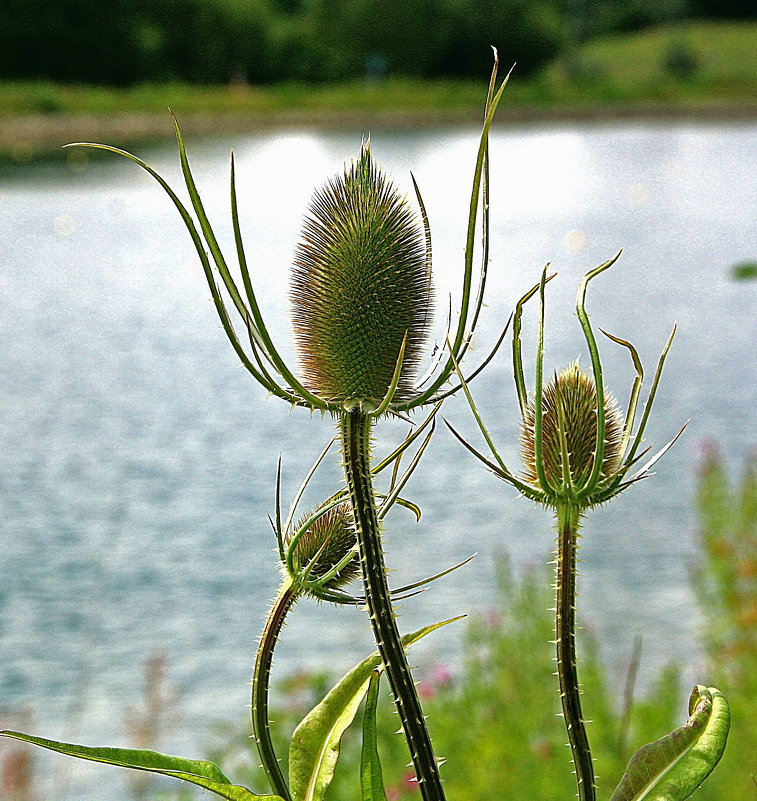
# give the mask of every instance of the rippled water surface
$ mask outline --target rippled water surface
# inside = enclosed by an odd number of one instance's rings
[[[183,715],[161,749],[201,756],[209,719],[245,717],[254,644],[278,576],[270,526],[276,461],[282,453],[285,496],[289,498],[333,431],[332,421],[292,411],[263,392],[237,363],[215,315],[198,261],[176,211],[154,182],[126,160],[79,157],[66,166],[20,168],[0,179],[0,625],[0,710],[30,710],[35,731],[65,740],[127,744],[127,710],[140,700],[143,662],[158,649],[166,654]],[[657,476],[591,516],[584,530],[580,620],[596,631],[607,664],[618,684],[635,635],[644,635],[643,685],[670,658],[682,664],[687,681],[698,676],[697,614],[688,582],[696,555],[692,493],[703,442],[717,441],[735,470],[756,441],[755,284],[731,282],[730,265],[757,256],[757,125],[664,123],[508,128],[492,137],[492,239],[489,296],[474,355],[483,356],[520,294],[535,282],[547,260],[560,275],[549,286],[545,366],[550,371],[585,353],[572,305],[581,275],[624,247],[622,258],[590,289],[589,310],[596,324],[637,344],[649,375],[675,320],[679,327],[646,439],[661,446],[691,417],[685,436],[657,467]],[[551,520],[476,465],[446,431],[440,430],[407,492],[425,511],[419,524],[401,510],[388,519],[386,537],[393,582],[420,577],[477,552],[475,562],[402,606],[402,628],[492,607],[495,556],[506,549],[518,569],[546,562],[552,545]],[[228,141],[189,142],[196,177],[223,242],[228,246],[228,151],[234,146],[242,221],[255,280],[277,341],[288,351],[287,272],[311,191],[357,153],[362,131],[274,132]],[[457,298],[477,132],[471,128],[414,132],[372,131],[373,155],[408,193],[411,169],[420,186],[431,222],[441,331],[449,291]],[[287,628],[275,667],[280,675],[319,665],[343,669],[372,648],[362,611],[300,605]],[[516,399],[505,352],[474,385],[476,398],[506,456],[517,465]],[[121,798],[121,776],[105,789],[103,769],[82,767],[48,763],[67,783],[48,796],[59,801]],[[459,630],[441,632],[417,651],[422,674],[438,662],[460,669]],[[634,375],[627,352],[605,340],[606,382],[624,404]],[[168,146],[141,153],[177,186],[180,180],[174,150]],[[336,456],[313,483],[313,500],[340,484]],[[476,437],[467,409],[453,400],[444,413],[458,428]],[[382,453],[404,434],[405,425],[385,424],[376,435]],[[533,370],[534,308],[523,327],[527,369]]]

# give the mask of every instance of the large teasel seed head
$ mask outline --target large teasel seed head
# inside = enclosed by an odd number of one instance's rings
[[[401,375],[395,397],[398,401],[408,397],[431,321],[432,301],[430,266],[424,232],[407,202],[374,164],[368,142],[364,142],[359,159],[342,175],[331,180],[314,195],[295,258],[291,282],[292,320],[305,383],[312,392],[331,402],[339,403],[346,409],[360,407],[368,411],[377,407],[389,390],[404,338],[406,342]]]
[[[542,395],[542,462],[546,479],[552,487],[561,487],[564,483],[562,458],[564,437],[569,458],[569,472],[573,486],[578,490],[586,485],[594,467],[597,431],[597,395],[594,377],[580,369],[577,360],[555,375],[552,381],[544,387]],[[604,457],[600,477],[605,478],[613,474],[620,464],[622,456],[620,452],[623,429],[622,416],[613,397],[605,391],[604,405],[605,417]],[[532,397],[521,423],[520,440],[526,481],[533,485],[539,485],[536,462],[535,443],[535,401]]]
[[[343,503],[332,508],[316,519],[298,540],[294,548],[294,564],[296,571],[303,571],[311,564],[309,575],[310,579],[317,579],[325,575],[341,562],[356,545],[356,537],[349,504]],[[356,553],[353,559],[334,576],[326,585],[331,589],[339,589],[360,576],[359,560]],[[297,528],[301,527],[312,514],[312,511],[298,523]]]

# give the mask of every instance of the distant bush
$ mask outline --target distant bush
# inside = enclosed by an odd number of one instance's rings
[[[0,6],[0,78],[81,82],[123,86],[145,81],[181,81],[210,84],[246,81],[257,84],[291,81],[319,82],[370,77],[479,77],[488,71],[491,44],[497,45],[506,64],[517,62],[521,79],[574,45],[597,36],[683,20],[683,13],[655,0],[596,0],[589,11],[582,5],[553,0],[536,3],[524,0],[323,0],[112,0],[106,6],[95,0],[5,0]],[[737,0],[713,7],[709,0],[702,0],[688,11],[707,16],[737,16],[757,16]]]

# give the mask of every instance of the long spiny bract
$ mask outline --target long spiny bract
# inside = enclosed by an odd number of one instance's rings
[[[404,340],[402,370],[395,398],[399,401],[409,396],[431,321],[432,297],[425,236],[408,204],[373,163],[368,145],[364,144],[358,162],[315,194],[295,259],[291,283],[292,320],[305,383],[318,395],[347,409],[357,406],[369,412],[378,405],[389,389]]]

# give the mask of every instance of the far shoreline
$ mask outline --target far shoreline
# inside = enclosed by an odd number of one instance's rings
[[[168,109],[164,113],[148,112],[131,112],[119,114],[52,113],[20,114],[0,118],[0,162],[20,164],[54,157],[66,143],[87,141],[104,142],[123,147],[158,144],[173,138],[173,127]],[[265,111],[221,113],[193,112],[178,115],[183,134],[190,137],[223,137],[271,130],[349,128],[367,132],[383,129],[407,130],[414,128],[473,126],[480,124],[480,110],[416,110],[306,109],[289,108]],[[567,106],[532,105],[500,107],[494,127],[540,124],[603,123],[638,121],[692,120],[704,122],[757,120],[757,100],[705,102],[695,104],[650,102],[586,104]]]

